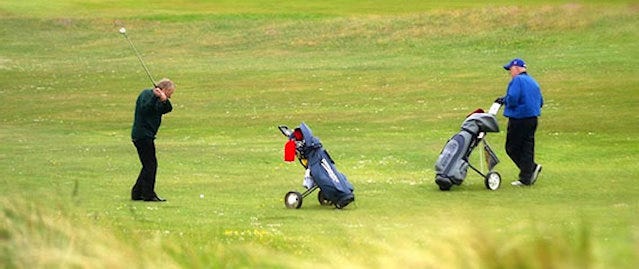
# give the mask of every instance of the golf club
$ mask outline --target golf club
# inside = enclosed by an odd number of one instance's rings
[[[126,33],[126,29],[123,27],[122,26],[119,30],[119,31],[125,38],[128,42],[135,53],[138,59],[145,71],[152,83],[155,89],[156,88],[157,88],[155,81],[149,71],[142,59],[138,51],[131,40],[129,39],[127,34]]]

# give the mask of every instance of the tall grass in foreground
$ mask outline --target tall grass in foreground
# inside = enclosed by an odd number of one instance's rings
[[[125,242],[115,237],[111,231],[103,229],[91,223],[90,219],[84,216],[71,214],[69,210],[61,206],[44,205],[36,202],[29,202],[22,199],[5,198],[0,199],[0,268],[147,268],[151,267],[166,268],[179,268],[176,262],[171,259],[164,258],[165,254],[161,251],[161,246],[152,240],[143,241],[139,244],[131,245],[132,240]]]
[[[445,228],[446,234],[433,235],[426,232],[420,235],[399,233],[399,237],[379,240],[382,236],[377,237],[375,232],[346,234],[352,237],[349,254],[333,248],[326,242],[318,242],[312,247],[317,255],[306,257],[295,256],[294,249],[288,254],[284,251],[275,252],[253,242],[229,245],[218,242],[205,248],[192,245],[178,245],[154,239],[125,238],[92,223],[91,217],[71,208],[48,206],[15,198],[8,197],[0,200],[0,267],[5,268],[209,268],[253,268],[291,268],[305,266],[324,268],[536,268],[600,268],[598,261],[594,260],[591,232],[588,224],[581,223],[560,228],[524,223],[517,224],[519,230],[531,229],[535,232],[523,232],[519,235],[502,234],[492,229],[484,229],[463,224]]]

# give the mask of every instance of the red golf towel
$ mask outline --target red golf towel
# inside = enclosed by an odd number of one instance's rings
[[[284,161],[289,162],[291,162],[295,160],[295,152],[296,150],[295,141],[292,139],[285,144],[284,153]]]

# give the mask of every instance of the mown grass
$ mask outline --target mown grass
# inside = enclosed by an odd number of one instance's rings
[[[638,244],[636,165],[639,80],[633,73],[637,62],[637,6],[633,2],[600,3],[538,3],[531,5],[457,3],[447,4],[376,2],[374,9],[332,0],[303,7],[282,3],[187,2],[169,5],[132,1],[114,5],[99,1],[15,2],[1,3],[0,54],[1,81],[0,156],[2,207],[0,233],[3,267],[142,267],[276,267],[567,268],[634,268],[637,264]],[[471,173],[464,184],[450,192],[439,192],[433,181],[433,165],[446,140],[457,131],[464,115],[478,107],[485,107],[504,91],[508,78],[500,66],[514,56],[524,57],[544,90],[546,100],[538,136],[538,159],[545,167],[540,183],[526,190],[506,186],[517,173],[503,150],[504,132],[487,137],[503,161],[498,167],[506,184],[497,192],[485,191],[480,177]],[[164,205],[129,202],[128,191],[139,168],[129,137],[133,102],[138,92],[149,84],[135,57],[116,29],[125,25],[155,77],[170,77],[178,83],[173,112],[165,117],[157,142],[160,165],[157,191],[169,199]],[[299,189],[303,172],[299,165],[281,162],[284,139],[274,127],[279,124],[298,125],[302,120],[308,123],[355,186],[357,202],[342,212],[319,206],[311,195],[300,210],[285,210],[281,199],[289,189]]]

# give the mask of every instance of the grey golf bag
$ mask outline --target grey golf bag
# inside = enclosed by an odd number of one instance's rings
[[[499,173],[492,171],[494,167],[499,161],[495,154],[485,140],[484,137],[487,132],[499,132],[499,127],[494,114],[488,113],[483,113],[483,110],[478,110],[479,113],[474,113],[468,116],[462,124],[461,131],[454,135],[446,144],[439,156],[435,166],[436,176],[435,181],[441,190],[448,190],[454,185],[460,185],[465,178],[469,167],[481,175],[485,180],[485,187],[491,190],[495,190],[499,187],[501,180]],[[484,174],[478,169],[471,165],[468,159],[474,148],[481,143],[483,144],[484,154],[489,173]]]

